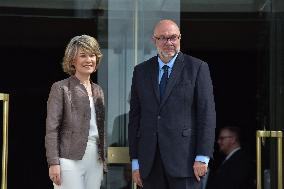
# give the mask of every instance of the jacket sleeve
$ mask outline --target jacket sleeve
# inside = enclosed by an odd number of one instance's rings
[[[51,89],[47,103],[47,107],[46,128],[45,144],[46,152],[46,156],[49,167],[51,165],[61,164],[59,162],[59,138],[60,126],[62,122],[63,108],[63,100],[64,102],[62,88],[56,83],[52,85]]]
[[[130,106],[129,119],[128,129],[129,149],[130,158],[133,159],[137,159],[138,155],[138,139],[138,134],[140,126],[140,103],[139,98],[137,93],[136,84],[137,83],[136,78],[137,77],[136,75],[137,69],[134,69],[132,81],[131,92]]]
[[[207,63],[203,62],[200,65],[197,75],[196,84],[195,96],[196,100],[196,113],[197,111],[196,120],[197,125],[196,127],[198,136],[197,139],[197,155],[202,155],[206,156],[211,157],[213,156],[214,142],[215,138],[216,116],[215,109],[215,105],[213,91],[213,87],[210,75],[209,67],[208,67]]]

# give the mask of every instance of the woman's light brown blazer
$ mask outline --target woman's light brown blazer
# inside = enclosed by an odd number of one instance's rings
[[[85,152],[89,134],[91,114],[90,104],[87,92],[85,88],[75,76],[70,76],[69,78],[57,82],[52,85],[47,104],[46,133],[45,140],[46,154],[48,165],[53,165],[60,164],[59,157],[75,160],[81,160]],[[105,131],[104,126],[105,112],[103,91],[102,91],[101,87],[96,84],[92,83],[92,89],[96,115],[96,121],[99,135],[98,146],[99,159],[106,165],[105,150]]]

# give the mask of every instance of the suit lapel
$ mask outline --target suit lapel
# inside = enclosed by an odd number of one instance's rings
[[[162,107],[166,100],[169,96],[179,77],[183,69],[184,65],[183,56],[181,52],[180,52],[177,57],[176,59],[171,73],[166,87],[165,93],[161,102],[160,107],[161,105]]]
[[[155,56],[150,63],[151,77],[152,84],[155,95],[157,99],[158,103],[160,103],[159,86],[158,82],[159,68],[157,57],[158,56]]]

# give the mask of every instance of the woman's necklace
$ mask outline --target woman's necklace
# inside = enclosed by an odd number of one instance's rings
[[[85,83],[82,83],[87,91],[88,95],[88,96],[92,96],[91,83],[89,82]]]

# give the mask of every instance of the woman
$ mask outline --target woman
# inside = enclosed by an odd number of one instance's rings
[[[55,189],[99,189],[103,175],[103,171],[106,167],[105,146],[104,115],[105,117],[104,100],[103,92],[99,85],[90,82],[90,75],[96,71],[100,63],[102,56],[98,43],[95,38],[85,35],[73,37],[66,48],[63,63],[63,69],[70,77],[61,81],[56,82],[52,85],[47,104],[46,132],[45,143],[47,160],[49,167],[49,178],[53,181]]]

